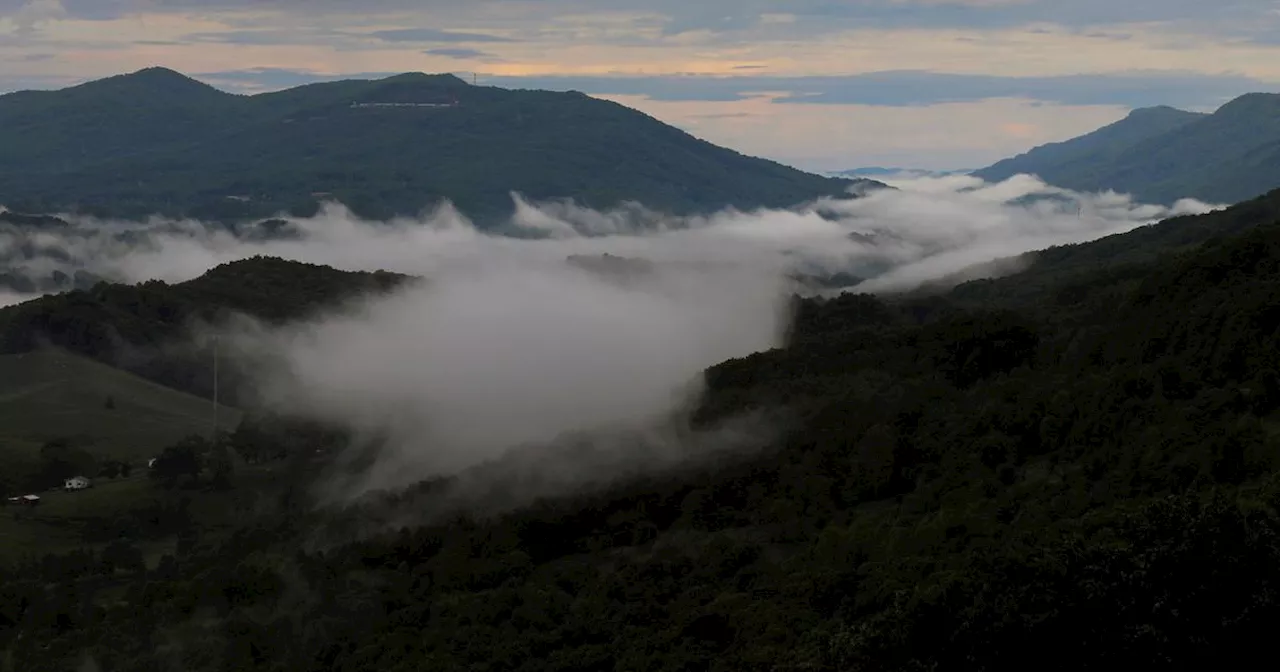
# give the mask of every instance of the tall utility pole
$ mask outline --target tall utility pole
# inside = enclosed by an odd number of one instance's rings
[[[213,338],[213,429],[212,442],[216,443],[218,438],[219,412],[218,389],[219,365],[219,340],[217,334]]]

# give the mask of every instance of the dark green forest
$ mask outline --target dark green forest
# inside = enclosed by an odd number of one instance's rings
[[[372,497],[342,510],[316,509],[304,484],[323,469],[310,449],[342,450],[342,433],[255,414],[211,446],[192,440],[167,450],[154,487],[174,492],[174,505],[122,522],[110,545],[20,561],[4,569],[0,601],[0,663],[11,669],[75,669],[89,660],[104,670],[1038,670],[1228,668],[1267,658],[1270,627],[1280,614],[1280,457],[1276,423],[1280,395],[1280,191],[1222,212],[1176,219],[1099,241],[1041,251],[1021,273],[932,295],[796,299],[794,328],[785,347],[718,364],[706,372],[707,390],[691,420],[700,429],[759,410],[778,418],[780,436],[767,449],[633,478],[498,514],[431,519],[430,505],[449,479]],[[0,311],[6,348],[30,347],[40,327],[99,323],[126,335],[142,314],[150,326],[177,324],[160,306],[216,306],[284,318],[294,310],[282,295],[316,297],[337,288],[288,278],[329,272],[261,258],[216,270],[203,279],[171,287],[101,287]],[[234,452],[246,463],[292,464],[264,495],[272,500],[230,528],[206,529],[182,508],[182,492],[251,487],[218,451]],[[176,535],[175,549],[148,563],[140,550],[150,535]],[[319,543],[318,529],[362,532],[355,540]],[[96,356],[100,333],[60,344]],[[267,274],[281,294],[249,288]],[[399,281],[371,274],[368,289]]]
[[[726,208],[788,207],[820,197],[842,195],[858,181],[823,177],[713,145],[624,106],[582,94],[472,86],[451,75],[406,74],[379,80],[350,80],[309,85],[250,97],[226,93],[167,69],[152,68],[57,91],[26,91],[0,96],[0,188],[10,209],[26,212],[75,211],[137,220],[157,214],[239,222],[285,213],[313,215],[322,200],[337,199],[365,218],[415,217],[447,198],[482,226],[498,226],[510,215],[512,190],[534,200],[567,199],[601,209],[636,200],[658,211],[683,214],[716,211]],[[358,107],[367,104],[419,104],[439,107]]]

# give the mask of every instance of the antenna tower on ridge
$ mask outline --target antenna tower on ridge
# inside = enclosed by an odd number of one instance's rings
[[[218,438],[219,410],[218,388],[219,360],[219,340],[216,334],[213,338],[213,430],[212,441],[216,443]]]

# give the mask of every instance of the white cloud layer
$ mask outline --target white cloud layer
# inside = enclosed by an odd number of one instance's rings
[[[870,278],[858,288],[872,292],[908,289],[995,258],[1125,231],[1173,214],[1207,211],[1207,205],[1186,200],[1173,209],[1140,205],[1119,194],[1073,194],[1022,175],[997,185],[964,176],[909,180],[852,201],[825,201],[789,211],[725,212],[707,218],[673,219],[637,207],[601,213],[567,204],[533,205],[518,199],[514,223],[541,239],[486,236],[448,206],[420,221],[365,222],[335,204],[314,218],[289,220],[287,239],[261,240],[192,222],[108,222],[72,218],[70,230],[47,229],[37,234],[0,229],[0,258],[29,274],[82,270],[113,279],[183,281],[221,263],[262,254],[352,269],[388,269],[424,278],[390,295],[284,328],[236,328],[228,341],[265,364],[257,368],[263,400],[277,410],[319,417],[389,438],[388,449],[354,490],[404,485],[435,474],[453,473],[495,458],[517,444],[550,442],[567,433],[620,428],[639,430],[677,415],[698,387],[700,371],[716,362],[779,345],[789,319],[786,309],[790,274],[846,272]],[[605,254],[644,260],[606,273],[566,261],[568,256]],[[569,468],[553,461],[541,466],[556,472]]]

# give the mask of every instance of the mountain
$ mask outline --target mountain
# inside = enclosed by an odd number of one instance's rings
[[[1212,114],[1198,114],[1165,107],[1138,109],[1120,121],[1079,138],[1038,147],[1025,154],[999,162],[972,173],[988,181],[999,181],[1020,173],[1034,174],[1056,186],[1083,191],[1113,190],[1134,195],[1141,202],[1170,204],[1185,196],[1213,203],[1234,203],[1262,194],[1280,185],[1280,94],[1250,93],[1230,101]]]
[[[835,172],[831,174],[838,177],[863,178],[873,179],[878,178],[901,177],[941,177],[966,174],[972,171],[963,169],[957,170],[936,170],[913,168],[887,167],[862,167]]]
[[[1136,109],[1121,120],[1085,135],[1065,141],[1043,145],[1015,157],[1003,160],[985,168],[972,172],[976,176],[989,181],[999,181],[1020,173],[1035,174],[1058,186],[1064,186],[1064,180],[1080,179],[1071,172],[1096,170],[1093,164],[1101,161],[1114,160],[1127,150],[1142,142],[1177,130],[1207,115],[1184,111],[1165,106]]]
[[[152,68],[55,91],[24,91],[0,97],[0,197],[12,210],[53,213],[64,208],[131,218],[160,213],[226,220],[269,217],[282,211],[313,213],[320,199],[337,198],[368,218],[414,215],[446,198],[483,223],[501,219],[511,211],[512,190],[534,200],[572,198],[598,208],[634,199],[653,209],[681,213],[704,212],[727,207],[786,207],[821,196],[842,194],[857,181],[822,177],[713,145],[624,106],[580,94],[473,86],[454,76],[410,73],[378,80],[350,80],[316,84],[251,96],[231,95],[167,69]]]

